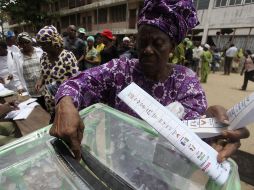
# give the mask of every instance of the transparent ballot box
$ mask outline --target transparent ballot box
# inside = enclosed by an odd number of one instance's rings
[[[0,148],[0,190],[14,190],[19,189],[26,190],[49,189],[56,190],[61,189],[65,190],[78,189],[114,189],[163,190],[201,190],[206,188],[208,177],[188,160],[175,150],[174,146],[164,139],[145,122],[109,107],[103,104],[96,104],[87,108],[80,112],[81,117],[84,121],[85,127],[83,139],[81,144],[82,156],[82,161],[75,160],[72,154],[64,142],[59,139],[50,136],[48,132],[51,126],[48,126],[20,139]]]

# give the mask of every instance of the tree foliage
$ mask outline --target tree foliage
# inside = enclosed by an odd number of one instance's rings
[[[29,23],[33,25],[38,28],[42,26],[45,21],[45,20],[49,19],[53,16],[49,14],[49,10],[45,11],[42,11],[42,7],[46,5],[50,5],[50,4],[55,2],[57,0],[0,0],[0,11],[6,12],[16,23],[20,23],[24,22]]]

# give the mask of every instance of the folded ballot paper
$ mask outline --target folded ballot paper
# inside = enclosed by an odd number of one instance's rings
[[[220,185],[223,185],[227,180],[231,169],[229,162],[225,161],[221,164],[217,162],[217,157],[218,153],[214,149],[204,142],[189,128],[168,109],[162,105],[147,93],[134,83],[132,83],[117,95],[123,101],[133,110],[144,120],[152,126],[158,133],[164,137],[180,152],[195,164],[203,171]]]
[[[15,92],[4,87],[4,85],[0,83],[0,97],[4,97],[9,96],[14,94]]]
[[[5,118],[5,119],[9,119],[18,120],[27,119],[27,118],[31,113],[35,107],[35,106],[40,105],[36,102],[34,102],[38,99],[32,98],[29,99],[23,102],[18,105],[19,109],[19,110],[12,111],[7,114]]]
[[[254,110],[254,93],[253,93],[247,97],[243,100],[235,105],[227,111],[227,113],[229,120],[229,126],[222,125],[222,124],[216,121],[216,119],[212,118],[199,119],[193,120],[187,120],[183,121],[188,127],[192,129],[192,131],[196,133],[199,137],[203,138],[207,138],[216,136],[220,135],[222,131],[227,130],[234,130],[245,127],[246,126],[252,123],[254,123],[254,116],[253,118]]]

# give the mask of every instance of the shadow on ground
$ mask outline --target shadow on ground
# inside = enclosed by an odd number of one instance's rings
[[[254,155],[240,150],[239,150],[232,156],[232,160],[233,159],[237,162],[238,166],[239,173],[240,177],[241,180],[249,184],[254,186]]]

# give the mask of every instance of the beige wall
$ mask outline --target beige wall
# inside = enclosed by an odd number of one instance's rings
[[[113,30],[118,30],[124,28],[128,28],[128,22],[117,22],[119,23],[115,23],[99,24],[97,25],[93,24],[92,26],[93,30],[102,30],[106,28]]]
[[[248,4],[250,5],[238,6],[231,7],[217,8],[213,8],[211,11],[210,15],[207,17],[208,10],[199,10],[198,12],[198,16],[200,21],[200,25],[196,28],[203,28],[206,22],[210,23],[209,24],[209,28],[228,28],[249,27],[253,27],[254,25],[254,4]]]

